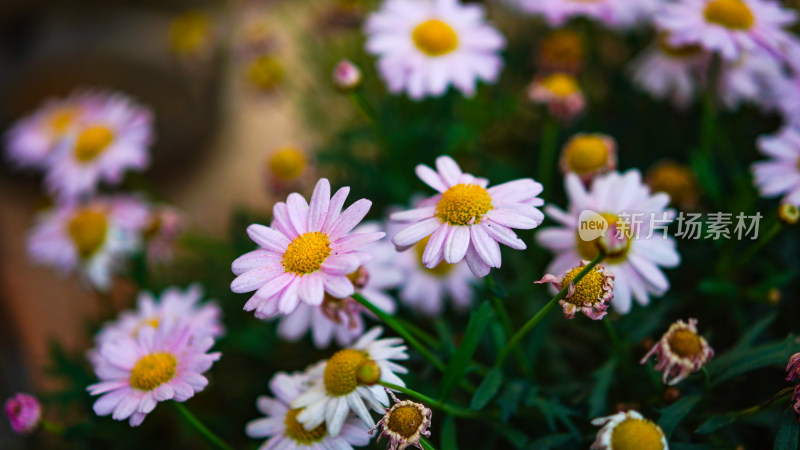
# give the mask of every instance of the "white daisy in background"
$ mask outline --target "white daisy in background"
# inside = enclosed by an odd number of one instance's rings
[[[153,138],[153,120],[151,112],[128,97],[119,93],[104,93],[101,101],[94,101],[91,105],[86,107],[70,133],[61,141],[47,165],[45,177],[45,184],[48,190],[62,199],[72,199],[93,194],[101,181],[115,186],[121,182],[124,174],[128,170],[143,170],[148,167],[150,160],[149,148]]]
[[[288,374],[280,372],[274,375],[269,384],[273,397],[262,396],[257,399],[257,409],[267,417],[253,420],[247,423],[246,434],[253,439],[266,438],[260,449],[301,450],[305,449],[318,450],[329,449],[348,450],[355,446],[359,447],[368,445],[370,440],[368,428],[357,418],[351,415],[345,421],[338,436],[331,436],[324,422],[311,430],[306,430],[296,418],[304,409],[290,407],[291,403],[308,388],[306,374]]]
[[[290,341],[297,341],[310,330],[312,335],[312,341],[317,348],[327,348],[335,337],[338,346],[347,346],[364,333],[364,321],[362,315],[372,316],[361,304],[351,297],[337,298],[325,293],[323,304],[316,306],[301,303],[295,311],[283,317],[278,327],[278,333],[281,337]],[[368,245],[365,249],[373,258],[348,276],[354,286],[356,292],[361,294],[375,306],[389,314],[393,314],[396,309],[395,300],[384,291],[400,285],[404,276],[393,260],[397,255],[393,245],[388,240],[381,240]],[[381,231],[378,223],[365,223],[355,229],[353,233],[372,233]]]
[[[667,41],[666,36],[662,34],[654,45],[652,45],[633,61],[630,67],[633,81],[638,87],[647,92],[656,99],[668,99],[675,107],[683,109],[689,106],[698,95],[702,88],[701,84],[710,63],[710,54],[697,45],[672,46]]]
[[[107,290],[111,284],[111,276],[119,271],[127,258],[142,247],[142,231],[149,217],[148,205],[134,197],[120,195],[111,197],[98,197],[88,202],[76,204],[62,204],[40,214],[35,225],[28,238],[28,252],[33,261],[40,264],[53,266],[63,274],[78,272],[99,290]]]
[[[378,68],[391,93],[406,91],[412,99],[419,100],[426,96],[442,96],[451,84],[468,97],[475,94],[477,80],[493,83],[498,79],[503,62],[499,53],[505,46],[505,40],[501,33],[486,22],[484,7],[474,4],[464,5],[456,0],[386,0],[380,10],[368,16],[364,29],[367,38],[366,47],[369,52],[378,56]]]
[[[94,412],[100,416],[111,415],[114,420],[129,420],[130,426],[138,426],[159,402],[170,400],[184,402],[205,388],[209,381],[202,375],[220,358],[221,353],[207,353],[214,344],[214,338],[192,339],[192,328],[187,324],[163,324],[157,328],[143,328],[136,338],[115,339],[99,343],[96,357],[92,360],[95,372],[101,382],[86,387],[91,395],[102,395],[94,404]]]
[[[225,332],[221,320],[222,313],[218,304],[213,300],[201,303],[203,296],[203,288],[198,284],[194,284],[183,290],[175,286],[165,289],[157,299],[149,292],[142,292],[138,295],[136,309],[121,312],[115,321],[105,324],[95,337],[96,341],[100,342],[124,338],[136,338],[143,328],[157,328],[164,324],[172,324],[182,321],[191,326],[191,333],[194,338],[202,338],[207,336],[218,338]]]
[[[573,18],[582,17],[595,20],[612,29],[625,29],[640,24],[649,23],[650,18],[658,3],[658,0],[594,0],[590,1],[582,0],[507,0],[525,12],[537,16],[543,17],[549,26],[556,28],[563,26],[566,22]]]
[[[389,403],[389,399],[384,389],[378,382],[386,382],[405,387],[405,383],[395,373],[407,373],[407,369],[391,361],[409,359],[401,338],[376,339],[382,332],[382,328],[376,327],[363,335],[352,347],[337,352],[329,359],[309,369],[307,373],[311,380],[309,389],[294,400],[291,404],[291,408],[305,408],[296,417],[307,430],[313,430],[321,424],[326,423],[328,433],[334,437],[339,435],[351,410],[370,428],[375,425],[368,408],[380,413],[384,412]]]
[[[765,197],[775,197],[783,195],[783,202],[800,206],[800,128],[792,126],[786,126],[778,134],[758,137],[758,147],[760,151],[771,159],[754,163],[752,169],[755,183],[761,195]]]
[[[720,99],[725,107],[730,110],[735,110],[743,103],[755,104],[765,111],[769,111],[778,108],[778,101],[775,95],[768,95],[772,87],[784,83],[787,77],[783,70],[781,62],[769,54],[763,51],[744,52],[737,60],[723,62],[718,86]]]
[[[415,170],[420,179],[440,193],[425,200],[415,209],[391,214],[391,220],[408,224],[405,228],[393,236],[392,241],[399,251],[404,251],[423,239],[430,236],[422,256],[422,263],[428,268],[436,268],[443,260],[453,265],[466,259],[468,266],[476,276],[482,277],[487,275],[492,267],[499,268],[501,264],[500,242],[519,251],[526,248],[525,244],[511,229],[533,229],[543,221],[544,216],[536,207],[544,205],[544,201],[537,197],[543,189],[541,184],[529,178],[516,180],[487,189],[488,181],[462,172],[457,163],[447,155],[436,158],[436,171],[425,165],[418,165]]]
[[[669,450],[668,442],[664,433],[658,425],[647,419],[634,409],[626,412],[619,412],[613,415],[594,419],[591,424],[598,426],[602,426],[590,448],[592,450],[650,449],[655,450]]]
[[[663,193],[651,194],[649,187],[643,183],[639,170],[630,170],[624,173],[612,172],[596,177],[588,191],[576,175],[570,174],[565,177],[565,188],[570,201],[569,208],[566,212],[551,205],[546,206],[546,214],[561,225],[543,229],[537,233],[536,239],[539,244],[556,254],[546,271],[550,273],[561,274],[576,266],[583,260],[593,260],[597,255],[598,249],[595,240],[587,241],[581,238],[578,232],[581,215],[587,211],[600,216],[608,222],[610,230],[614,224],[621,231],[623,222],[629,225],[620,242],[620,248],[604,259],[602,264],[615,276],[614,297],[612,303],[617,311],[623,314],[630,312],[633,297],[642,305],[647,305],[651,295],[662,296],[669,288],[669,282],[660,267],[675,268],[680,262],[674,238],[664,235],[661,229],[674,219],[675,211],[667,208],[670,200],[668,195]],[[654,233],[648,238],[650,229]]]
[[[342,188],[331,197],[328,179],[320,179],[315,188],[309,205],[299,193],[291,193],[285,202],[276,203],[273,209],[274,218],[270,227],[255,224],[248,227],[247,233],[261,247],[238,258],[232,264],[232,270],[238,277],[231,283],[231,290],[236,293],[256,292],[245,305],[245,311],[255,311],[256,317],[264,319],[292,312],[302,303],[317,307],[323,303],[325,292],[336,298],[350,297],[355,291],[352,281],[347,277],[371,257],[361,250],[366,245],[381,239],[386,233],[380,232],[351,234],[351,230],[363,219],[371,206],[371,201],[364,199],[359,200],[342,212],[342,208],[349,191],[348,187]]]
[[[785,29],[795,23],[796,15],[793,11],[782,8],[779,2],[764,0],[680,0],[672,2],[665,2],[654,18],[658,27],[669,34],[670,45],[679,46],[697,44],[712,52],[718,52],[725,60],[735,60],[745,52],[761,49],[766,50],[776,57],[781,57],[793,43],[790,33]]]

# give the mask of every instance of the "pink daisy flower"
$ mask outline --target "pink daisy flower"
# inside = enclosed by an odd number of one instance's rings
[[[36,223],[28,238],[28,253],[34,262],[55,267],[58,271],[64,274],[78,272],[92,285],[101,290],[106,290],[110,287],[112,274],[119,272],[126,259],[141,247],[141,233],[149,215],[148,205],[134,197],[121,196],[99,197],[85,203],[70,203],[59,205],[39,215]]]
[[[679,320],[673,323],[646,355],[640,360],[640,364],[645,364],[652,356],[656,357],[655,371],[662,371],[662,383],[672,386],[686,378],[690,373],[699,371],[714,355],[714,351],[703,337],[698,334],[696,319],[692,318],[687,322]]]
[[[736,61],[724,61],[719,80],[719,97],[725,107],[730,110],[735,110],[743,103],[755,104],[765,111],[770,111],[779,107],[779,101],[776,94],[770,95],[770,91],[776,86],[784,84],[787,77],[784,72],[781,62],[763,50],[758,50],[744,53]]]
[[[207,353],[214,344],[214,338],[192,339],[192,327],[187,324],[166,324],[155,329],[148,327],[141,330],[136,339],[130,338],[106,341],[100,344],[94,363],[95,373],[101,381],[86,388],[91,395],[102,395],[94,404],[94,412],[100,416],[111,415],[114,420],[129,420],[130,426],[138,426],[159,402],[170,400],[184,402],[205,388],[209,381],[202,375],[221,357],[220,353]]]
[[[150,161],[149,148],[152,140],[153,128],[151,112],[123,94],[115,93],[107,93],[102,95],[102,102],[97,99],[86,107],[70,133],[64,136],[46,167],[45,184],[48,190],[62,199],[72,199],[93,194],[101,181],[115,186],[121,182],[124,174],[128,170],[143,170],[148,167]]]
[[[536,196],[544,190],[541,184],[529,178],[512,181],[487,189],[488,181],[463,172],[452,158],[441,155],[436,161],[436,171],[425,165],[417,165],[416,172],[421,180],[440,193],[422,202],[419,208],[392,214],[390,220],[410,224],[394,236],[392,241],[400,252],[430,236],[422,256],[422,263],[429,269],[437,267],[443,260],[450,264],[455,264],[465,259],[469,267],[476,276],[482,277],[487,275],[492,267],[499,268],[501,264],[500,242],[519,251],[526,248],[525,243],[516,236],[512,229],[533,229],[541,223],[545,216],[535,207],[544,205],[544,201]]]
[[[589,240],[584,240],[579,233],[580,223],[588,219],[603,220],[609,225],[606,234],[613,247],[603,263],[607,271],[614,275],[614,297],[611,304],[622,314],[630,312],[633,297],[642,305],[647,305],[651,295],[662,296],[669,288],[669,282],[660,267],[675,267],[681,262],[674,239],[661,231],[674,219],[675,211],[667,208],[670,198],[666,193],[651,194],[649,187],[642,182],[640,171],[630,170],[624,173],[612,172],[596,177],[588,190],[576,175],[568,174],[565,178],[565,189],[570,201],[569,209],[564,211],[553,206],[546,207],[546,213],[560,225],[546,228],[537,233],[536,239],[539,244],[555,253],[555,257],[545,272],[553,274],[565,273],[585,260],[592,260],[597,256],[598,248],[596,241],[607,239],[602,236]],[[625,231],[618,240],[614,229]],[[628,230],[623,229],[622,224],[627,224]]]
[[[680,0],[673,2],[665,2],[661,10],[655,17],[656,23],[660,29],[668,33],[670,44],[679,46],[691,44],[698,44],[710,51],[717,52],[726,60],[734,60],[745,52],[761,48],[778,57],[783,54],[785,49],[792,44],[791,36],[785,29],[794,23],[796,19],[795,13],[787,9],[783,9],[778,2],[763,0]]]
[[[322,305],[326,292],[334,297],[347,298],[355,292],[353,284],[347,276],[370,258],[360,248],[385,236],[383,232],[351,234],[351,230],[362,220],[369,210],[371,202],[365,199],[359,200],[342,212],[342,207],[349,192],[349,187],[342,188],[331,197],[328,179],[321,179],[316,185],[309,204],[299,193],[293,193],[288,196],[286,203],[280,202],[275,205],[273,211],[274,219],[270,227],[254,224],[247,228],[248,235],[261,247],[236,259],[232,265],[232,270],[238,277],[231,283],[231,291],[239,293],[256,291],[243,308],[247,311],[255,311],[255,316],[262,319],[293,312],[301,302],[313,306]]]
[[[543,17],[549,26],[556,28],[563,26],[569,20],[578,17],[583,17],[593,19],[613,29],[626,29],[635,25],[648,22],[658,2],[657,0],[596,0],[592,1],[578,0],[509,0],[525,12],[534,15]]]
[[[772,159],[757,162],[752,165],[752,171],[754,175],[754,181],[763,197],[773,197],[784,195],[783,201],[789,203],[800,206],[800,127],[786,126],[778,134],[758,137],[758,147],[760,151]]]

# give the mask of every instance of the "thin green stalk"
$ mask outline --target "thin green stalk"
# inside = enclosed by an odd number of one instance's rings
[[[359,88],[349,93],[349,97],[355,106],[370,124],[373,127],[380,123],[377,117],[376,112],[363,93],[362,89]]]
[[[420,442],[424,450],[436,450],[434,446],[424,438],[421,438]]]
[[[513,335],[513,325],[507,310],[503,301],[500,297],[494,294],[492,288],[496,286],[496,282],[490,273],[485,278],[486,285],[489,292],[492,305],[499,318],[507,340]],[[514,348],[515,357],[520,368],[525,375],[528,375],[530,371],[529,365],[520,347]]]
[[[439,346],[439,342],[435,337],[416,325],[403,318],[397,317],[397,320],[413,334],[428,345],[432,347],[436,347]]]
[[[387,382],[381,381],[380,384],[389,389],[401,392],[418,400],[427,406],[458,417],[478,417],[481,415],[479,412],[470,410],[446,403],[440,402],[432,398],[411,389]]]
[[[569,286],[564,286],[555,296],[530,319],[526,323],[517,333],[513,335],[509,341],[500,353],[495,362],[494,367],[498,368],[502,366],[509,353],[518,345],[523,338],[535,328],[538,324],[555,306],[567,293]],[[572,281],[573,284],[578,284],[583,277],[602,261],[604,256],[601,252],[575,276]]]
[[[549,192],[552,176],[556,170],[555,163],[557,151],[558,129],[558,123],[555,118],[548,114],[545,118],[543,125],[539,151],[539,158],[537,172],[537,180],[544,186],[544,192]]]
[[[713,149],[716,131],[716,94],[718,87],[718,82],[721,62],[719,55],[715,54],[709,67],[708,81],[705,90],[702,107],[702,126],[700,140],[700,150],[710,161],[713,155]]]
[[[201,434],[210,442],[220,449],[225,450],[234,450],[234,448],[219,437],[208,428],[184,405],[178,402],[172,402],[175,407],[188,422]]]
[[[616,331],[613,325],[609,319],[605,317],[605,320],[601,320],[604,324],[612,344],[613,350],[614,348],[615,353],[619,353],[621,349],[621,344]]]

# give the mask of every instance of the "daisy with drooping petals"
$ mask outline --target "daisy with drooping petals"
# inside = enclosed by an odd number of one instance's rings
[[[427,199],[417,209],[391,214],[391,220],[411,224],[393,236],[392,241],[400,251],[404,251],[423,239],[430,236],[422,256],[422,263],[429,269],[437,267],[443,260],[453,265],[465,259],[469,267],[476,276],[482,277],[487,275],[492,267],[499,268],[501,264],[500,243],[519,250],[526,249],[525,243],[516,236],[512,229],[533,229],[541,223],[545,216],[536,208],[545,202],[537,197],[543,190],[542,185],[530,178],[512,181],[487,189],[488,181],[463,172],[452,158],[441,155],[436,161],[436,171],[425,165],[417,165],[416,172],[421,180],[440,193]]]
[[[770,160],[757,162],[751,165],[755,183],[759,190],[761,195],[765,197],[775,197],[783,194],[783,202],[800,206],[800,128],[788,126],[775,135],[758,137],[758,148],[762,153],[771,158]]]
[[[192,339],[192,327],[183,323],[162,325],[155,329],[149,327],[143,328],[135,339],[129,337],[100,343],[93,361],[95,372],[101,382],[86,387],[91,395],[102,395],[94,404],[94,412],[100,416],[111,415],[114,420],[129,420],[130,426],[138,426],[159,402],[170,400],[184,402],[205,388],[209,381],[202,375],[220,358],[221,353],[207,353],[214,343],[214,338]]]
[[[619,412],[613,415],[594,419],[591,423],[596,426],[602,426],[597,435],[590,450],[668,450],[669,448],[665,434],[659,426],[646,418],[636,411],[631,410],[626,412]]]
[[[559,279],[551,274],[547,274],[535,284],[550,283],[559,291],[565,286],[569,286],[567,293],[559,302],[562,307],[565,319],[573,319],[578,310],[593,320],[601,320],[606,314],[614,295],[614,276],[601,265],[597,265],[576,284],[572,281],[589,262],[583,260],[580,265],[568,271]]]
[[[793,24],[796,18],[795,13],[787,9],[783,9],[778,2],[765,0],[680,0],[672,2],[665,2],[655,18],[658,27],[669,34],[669,44],[677,46],[697,44],[712,52],[718,52],[725,60],[735,60],[745,52],[752,51],[760,48],[767,51],[777,58],[782,58],[785,49],[792,44],[791,34],[784,29]]]
[[[290,407],[291,403],[308,388],[306,374],[288,374],[280,372],[274,375],[269,384],[275,398],[264,396],[257,398],[257,409],[267,417],[252,420],[247,424],[246,433],[251,438],[267,438],[260,448],[265,449],[298,450],[319,450],[326,449],[349,450],[354,446],[358,447],[368,445],[370,440],[367,427],[355,417],[351,416],[345,421],[338,436],[334,437],[330,435],[324,422],[311,430],[306,430],[296,418],[304,409]]]
[[[401,338],[376,339],[382,332],[382,328],[376,327],[363,335],[352,347],[336,352],[331,358],[312,367],[307,373],[311,380],[309,389],[294,400],[291,404],[291,408],[305,408],[296,417],[307,430],[312,430],[325,422],[330,436],[338,436],[350,411],[354,412],[369,428],[375,425],[368,407],[378,412],[384,412],[384,406],[388,406],[389,399],[384,389],[379,383],[386,382],[405,387],[405,383],[395,373],[407,373],[407,369],[391,361],[409,359]]]
[[[800,353],[795,353],[790,359],[786,369],[787,374],[786,381],[793,382],[800,378]],[[793,407],[796,413],[800,414],[800,384],[798,384],[795,389],[791,400],[794,404]]]
[[[183,290],[177,287],[166,288],[157,299],[149,292],[141,292],[138,296],[136,309],[122,312],[116,320],[103,326],[96,336],[95,341],[102,342],[125,338],[136,338],[143,328],[155,329],[165,324],[172,324],[182,321],[190,326],[193,338],[202,338],[208,336],[216,338],[224,334],[224,328],[221,321],[221,310],[218,304],[212,300],[205,303],[199,303],[203,296],[203,288],[198,284],[194,284]]]
[[[286,203],[280,202],[275,205],[273,211],[274,218],[270,227],[255,224],[248,227],[247,233],[261,247],[236,259],[232,264],[232,270],[238,277],[231,283],[231,291],[239,293],[256,291],[243,308],[247,311],[255,311],[255,316],[262,319],[293,312],[301,302],[317,307],[323,303],[325,292],[337,298],[345,298],[354,294],[354,287],[348,276],[370,258],[360,248],[381,238],[386,234],[382,232],[354,234],[349,233],[366,215],[371,205],[369,200],[361,199],[342,212],[342,207],[349,192],[349,187],[340,188],[331,198],[328,179],[320,179],[315,188],[309,205],[299,193],[293,193],[288,196]]]
[[[671,386],[678,383],[685,378],[692,372],[697,372],[713,357],[714,352],[705,339],[697,333],[697,320],[692,318],[687,323],[680,319],[671,325],[668,330],[646,355],[641,359],[640,364],[644,364],[655,354],[657,358],[655,370],[663,372],[662,382]]]
[[[295,311],[283,317],[278,327],[278,335],[290,341],[297,341],[310,330],[314,345],[318,348],[327,348],[333,339],[341,346],[347,346],[364,333],[363,314],[370,314],[365,307],[350,296],[343,298],[338,298],[326,293],[323,302],[319,307],[301,303]],[[392,244],[384,239],[368,245],[365,249],[373,258],[348,276],[354,286],[355,292],[360,293],[375,306],[389,314],[393,314],[396,308],[395,301],[383,291],[397,286],[403,281],[402,274],[393,262],[393,258],[398,255]],[[377,223],[366,223],[354,229],[354,233],[368,233],[381,231]]]
[[[675,240],[665,235],[662,230],[674,219],[675,211],[666,208],[670,200],[666,193],[651,194],[649,187],[642,183],[641,174],[636,170],[630,170],[624,173],[613,172],[595,177],[588,191],[576,175],[568,174],[565,179],[565,189],[570,200],[570,206],[566,212],[552,206],[545,207],[548,216],[559,222],[560,226],[543,229],[536,236],[537,243],[557,254],[545,272],[550,273],[563,273],[579,264],[581,260],[593,260],[599,251],[596,241],[603,237],[587,240],[581,239],[580,223],[588,218],[595,218],[608,224],[607,234],[614,234],[611,229],[623,230],[623,224],[629,227],[621,236],[619,248],[609,254],[603,262],[608,271],[615,275],[613,304],[617,311],[624,314],[630,311],[633,297],[642,305],[647,305],[651,295],[661,296],[669,289],[669,282],[659,267],[676,267],[680,262],[680,257],[675,248]]]
[[[112,274],[119,271],[126,257],[130,256],[140,248],[142,230],[149,216],[148,206],[134,197],[120,196],[110,197],[98,197],[89,202],[77,204],[68,203],[56,207],[39,215],[37,223],[28,238],[28,253],[36,263],[53,266],[64,274],[76,271],[86,278],[93,286],[103,291],[110,287]]]
[[[586,105],[586,101],[576,77],[567,73],[557,72],[547,75],[537,77],[529,86],[527,92],[528,99],[533,102],[547,106],[551,115],[562,121],[568,122],[583,112]]]
[[[423,437],[430,437],[431,433],[429,429],[433,412],[422,404],[407,400],[401,401],[390,391],[386,390],[394,403],[391,408],[387,408],[385,414],[377,424],[370,431],[370,435],[379,428],[383,428],[377,440],[385,436],[389,441],[386,450],[403,450],[410,447],[424,448],[420,442]]]
[[[505,46],[505,39],[497,30],[485,21],[483,7],[475,4],[463,5],[457,0],[387,0],[379,11],[372,14],[367,20],[364,28],[367,36],[366,48],[371,53],[378,56],[378,67],[391,93],[406,91],[412,99],[419,100],[426,96],[442,96],[451,84],[469,98],[475,94],[477,79],[492,83],[498,79],[503,62],[499,53]]]
[[[616,157],[617,147],[616,142],[611,136],[595,133],[580,133],[573,136],[563,147],[561,158],[561,169],[564,174],[575,173],[587,184],[594,176],[616,169]]]
[[[593,19],[613,29],[624,29],[649,20],[658,2],[657,0],[593,0],[589,1],[583,0],[509,0],[524,11],[530,14],[543,17],[549,26],[556,28],[560,27],[572,18],[583,17]]]
[[[104,93],[101,98],[85,108],[79,120],[55,151],[47,166],[45,176],[45,185],[50,192],[65,200],[93,194],[101,181],[113,185],[119,184],[127,170],[143,170],[148,167],[150,160],[149,148],[153,137],[153,121],[151,112],[125,95],[117,93]]]

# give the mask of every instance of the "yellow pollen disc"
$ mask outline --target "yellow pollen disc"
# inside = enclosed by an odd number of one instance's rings
[[[410,438],[416,434],[422,424],[424,419],[420,410],[416,407],[412,405],[402,405],[390,411],[389,418],[386,422],[386,427],[390,430],[406,439]]]
[[[416,244],[414,248],[420,266],[431,274],[438,277],[443,277],[447,275],[454,269],[456,265],[447,263],[443,261],[437,266],[432,269],[429,269],[424,266],[421,261],[424,253],[425,248],[430,238],[430,235]]]
[[[306,166],[307,162],[304,153],[294,147],[287,146],[279,149],[273,153],[268,162],[268,166],[271,173],[276,177],[285,181],[294,180],[302,174]]]
[[[50,127],[52,131],[59,135],[63,134],[69,126],[73,124],[78,112],[70,108],[64,108],[51,114],[48,121]]]
[[[310,444],[321,441],[327,434],[326,424],[322,423],[311,431],[306,430],[302,424],[296,418],[299,413],[302,412],[303,408],[292,409],[287,412],[285,420],[286,434],[298,444]]]
[[[93,160],[99,155],[110,145],[114,138],[113,132],[107,126],[98,125],[86,128],[80,133],[77,139],[74,150],[76,159],[81,162],[88,162]]]
[[[482,216],[492,209],[492,200],[487,190],[480,186],[471,184],[459,184],[449,188],[448,190],[444,192],[436,207],[436,214],[442,222],[448,223],[452,225],[468,225],[480,223]]]
[[[188,54],[196,52],[203,49],[209,41],[211,34],[211,22],[207,15],[201,12],[188,12],[177,17],[171,22],[169,33],[171,47],[176,53],[183,54]]]
[[[323,380],[328,393],[334,396],[340,396],[348,394],[356,389],[359,384],[357,377],[357,371],[369,358],[365,352],[353,349],[344,349],[334,354],[328,361],[325,368]]]
[[[592,304],[599,302],[603,290],[604,276],[596,266],[580,280],[575,286],[575,291],[572,297],[564,300],[577,305]],[[564,286],[568,285],[583,268],[583,266],[579,266],[572,269],[564,276],[563,283]]]
[[[584,241],[577,232],[576,235],[578,251],[582,258],[588,260],[593,260],[598,254],[600,250],[598,246],[598,238],[590,241]],[[613,254],[609,254],[605,259],[608,263],[613,264],[619,263],[625,260],[630,249],[632,240],[632,231],[629,229],[625,231],[626,245],[622,250]],[[599,214],[608,222],[610,228],[619,221],[619,217],[612,213],[603,213]],[[610,229],[606,233],[616,233]]]
[[[297,237],[291,242],[283,256],[282,263],[286,272],[291,272],[299,275],[303,275],[318,271],[331,252],[330,243],[327,234],[320,232],[308,232]]]
[[[566,163],[570,170],[578,174],[590,173],[605,167],[608,161],[609,155],[609,149],[605,139],[598,135],[579,135],[570,140],[564,150]]]
[[[695,333],[686,329],[679,329],[672,334],[668,341],[671,351],[681,357],[688,358],[700,353],[702,349],[702,345],[699,336]]]
[[[547,66],[576,66],[582,63],[584,56],[584,49],[582,39],[578,33],[568,30],[557,30],[545,37],[539,47],[539,59]]]
[[[696,55],[703,51],[699,45],[689,45],[675,46],[670,44],[668,40],[668,35],[661,33],[657,40],[657,45],[662,52],[670,56],[677,58],[684,58]]]
[[[68,223],[68,232],[74,243],[78,253],[81,258],[86,259],[93,255],[104,243],[108,226],[105,214],[101,211],[94,209],[83,209],[75,214]]]
[[[574,76],[564,73],[556,73],[550,75],[543,79],[542,83],[545,88],[557,96],[562,97],[567,97],[580,91],[580,88],[578,83]]]
[[[263,55],[251,61],[247,67],[246,72],[247,78],[258,87],[264,90],[270,90],[275,88],[282,82],[284,75],[283,67],[277,59],[268,55]]]
[[[665,162],[658,165],[648,171],[647,178],[647,183],[654,192],[664,192],[668,194],[673,204],[679,205],[692,198],[698,196],[698,189],[696,180],[693,171],[687,166],[670,162]]]
[[[704,13],[705,17],[708,22],[715,23],[734,30],[748,30],[753,26],[755,19],[753,14],[749,7],[741,0],[713,0],[707,4]]]
[[[611,449],[616,450],[663,450],[664,446],[662,441],[663,433],[659,427],[652,422],[648,420],[629,418],[618,424],[613,430],[611,438]]]
[[[177,361],[175,357],[168,353],[154,353],[145,356],[140,359],[131,371],[130,383],[133,388],[145,391],[149,391],[169,381],[174,377],[177,365]]]
[[[435,19],[431,19],[416,26],[412,33],[412,38],[414,43],[418,49],[429,56],[441,56],[449,53],[455,50],[458,46],[458,35],[452,27],[443,21]]]

